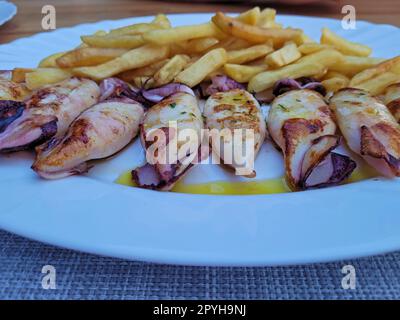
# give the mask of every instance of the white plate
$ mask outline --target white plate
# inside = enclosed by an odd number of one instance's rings
[[[121,172],[134,167],[144,159],[138,140],[115,158],[97,165],[88,176],[74,177],[57,181],[39,180],[29,168],[32,160],[32,154],[22,153],[0,157],[0,193],[1,197],[0,226],[6,230],[48,243],[94,253],[124,258],[158,262],[197,265],[271,265],[316,262],[369,255],[400,249],[400,180],[374,179],[327,189],[286,194],[243,196],[214,196],[156,192],[123,186],[111,183]],[[15,67],[35,67],[41,58],[52,53],[65,50],[78,45],[80,35],[133,23],[149,21],[151,17],[105,21],[35,35],[0,47],[0,70]],[[303,28],[313,39],[318,39],[321,27],[326,26],[351,40],[362,42],[373,47],[375,56],[388,57],[400,54],[400,30],[392,26],[358,22],[356,30],[346,31],[341,29],[340,21],[326,19],[291,16],[281,16],[277,19],[286,25]],[[281,157],[270,145],[265,144],[256,162],[259,178],[280,176],[284,170]],[[228,174],[217,166],[196,166],[188,176],[187,181],[199,181],[231,179]],[[170,15],[174,25],[206,22],[210,18],[209,14]]]
[[[0,0],[0,26],[2,25],[13,18],[17,12],[17,8],[14,4],[7,1],[4,1]]]

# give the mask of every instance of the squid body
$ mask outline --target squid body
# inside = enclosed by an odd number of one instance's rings
[[[223,163],[235,169],[237,174],[253,178],[256,174],[254,170],[254,160],[265,138],[266,132],[266,128],[265,121],[262,115],[259,104],[255,98],[247,91],[240,89],[235,89],[229,91],[221,92],[217,92],[211,95],[206,102],[203,113],[207,127],[211,130],[216,129],[215,136],[211,135],[211,144],[213,152],[220,157]],[[226,135],[223,133],[223,129],[228,130]],[[245,134],[247,129],[250,135]],[[235,140],[235,131],[238,136]]]
[[[8,100],[4,100],[0,101],[0,152],[7,152],[25,149],[41,144],[56,135],[63,135],[76,117],[97,102],[100,92],[98,85],[93,80],[74,78],[70,78],[55,85],[47,86],[33,93],[28,99],[23,102]]]
[[[283,151],[287,184],[294,190],[301,190],[310,188],[323,187],[338,184],[348,177],[355,168],[357,164],[347,156],[332,152],[340,143],[340,137],[336,134],[336,126],[329,108],[319,93],[306,89],[289,91],[275,98],[270,109],[267,121],[267,126],[271,137],[277,145]]]
[[[143,166],[132,171],[132,178],[139,187],[157,190],[170,190],[175,184],[201,157],[200,147],[202,138],[201,133],[203,126],[203,122],[197,99],[191,91],[182,92],[180,88],[173,88],[180,91],[174,92],[150,108],[146,113],[144,117],[140,132],[142,144],[146,152],[146,157],[147,163]],[[185,129],[192,134],[192,138],[183,137]]]
[[[42,177],[48,179],[62,178],[68,176],[85,172],[89,169],[88,161],[96,159],[106,158],[116,153],[126,146],[137,134],[139,130],[139,124],[142,118],[144,111],[143,106],[135,101],[128,98],[114,98],[97,104],[84,112],[73,122],[64,136],[53,138],[43,145],[36,148],[37,156],[32,168]]]
[[[382,102],[365,91],[357,89],[347,88],[338,91],[330,100],[330,105],[335,114],[339,126],[351,150],[360,155],[373,167],[382,174],[389,177],[400,176],[400,126],[388,109]]]

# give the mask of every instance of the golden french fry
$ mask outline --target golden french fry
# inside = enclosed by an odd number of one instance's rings
[[[100,64],[111,60],[122,55],[128,51],[126,49],[110,48],[101,48],[88,47],[84,48],[79,48],[66,53],[60,57],[56,59],[56,62],[59,67],[64,68],[76,67],[85,66],[91,66]]]
[[[228,76],[236,81],[241,83],[245,83],[249,81],[251,78],[260,73],[266,70],[267,67],[264,65],[253,66],[228,63],[224,65],[224,71]]]
[[[294,42],[299,46],[303,44],[317,44],[317,42],[312,39],[303,32],[299,36],[293,39]]]
[[[156,86],[161,86],[168,83],[173,81],[173,80],[186,66],[189,62],[190,61],[190,57],[186,55],[177,55],[172,58],[160,69],[155,73],[153,77],[155,85]]]
[[[188,85],[189,87],[193,87],[201,82],[206,76],[212,72],[217,70],[225,64],[227,60],[227,54],[224,48],[218,48],[210,51],[203,56],[184,70],[178,74],[178,75],[175,79],[176,82],[182,83]]]
[[[328,91],[326,92],[331,92],[333,93],[341,89],[346,87],[348,85],[349,81],[344,78],[338,77],[334,77],[321,81],[321,83],[325,88]]]
[[[155,16],[155,17],[151,23],[154,24],[158,25],[165,29],[171,28],[171,24],[168,18],[165,14],[159,14]]]
[[[46,85],[56,83],[66,79],[72,76],[71,72],[68,70],[64,70],[56,68],[39,68],[32,72],[26,73],[25,78],[26,85],[30,90],[34,90],[42,87]]]
[[[276,68],[281,67],[285,65],[287,65],[301,58],[301,54],[297,47],[295,43],[288,43],[281,48],[273,52],[266,56],[265,61],[269,66]]]
[[[148,23],[137,23],[139,24],[135,24],[123,27],[110,30],[109,34],[112,35],[139,35],[144,33],[147,32],[155,30],[162,29],[162,27],[156,24]]]
[[[373,95],[377,95],[383,93],[383,92],[386,88],[387,87],[395,83],[400,81],[400,75],[392,72],[386,72],[376,76],[354,86],[350,85],[350,86],[368,91]]]
[[[155,17],[151,23],[138,23],[110,30],[110,34],[113,35],[138,35],[151,31],[161,29],[167,29],[171,27],[170,21],[168,19],[164,14],[160,14]]]
[[[103,36],[109,34],[105,31],[103,30],[99,30],[97,31],[92,35],[95,36]],[[89,47],[89,45],[83,42],[75,48],[78,48],[76,49],[80,48]]]
[[[143,39],[141,35],[111,35],[107,34],[102,36],[97,35],[89,36],[81,36],[81,40],[86,44],[93,47],[108,48],[114,48],[133,49],[139,47],[144,44]]]
[[[219,43],[219,40],[215,38],[211,37],[204,37],[206,38],[201,38],[189,40],[187,42],[187,49],[191,48],[190,49],[190,51],[194,53],[199,53],[209,49],[215,45]]]
[[[333,49],[325,49],[320,51],[304,56],[298,60],[297,61],[296,63],[314,63],[321,64],[327,68],[331,68],[333,65],[341,63],[343,59],[343,55],[337,51]]]
[[[272,88],[277,81],[283,78],[295,78],[311,76],[322,73],[326,67],[322,64],[314,62],[297,62],[293,64],[288,65],[276,70],[266,71],[258,74],[251,78],[248,84],[248,91],[256,93],[262,91],[266,89]]]
[[[321,44],[325,44],[334,46],[338,50],[344,54],[349,55],[357,56],[366,57],[370,55],[373,50],[367,46],[352,42],[349,41],[337,35],[327,28],[323,28],[321,38],[320,40]]]
[[[235,50],[244,49],[252,45],[252,44],[245,40],[233,37],[227,37],[219,42],[219,43],[212,48],[212,49],[219,48],[223,48],[227,51]],[[271,45],[272,47],[272,42]]]
[[[211,37],[220,38],[221,32],[211,23],[206,23],[204,24],[194,25],[177,27],[168,29],[164,29],[151,31],[144,34],[142,36],[145,42],[153,44],[164,45],[178,42],[191,39],[202,38],[207,37]]]
[[[386,60],[370,68],[364,70],[357,74],[352,78],[350,82],[350,86],[354,86],[359,84],[372,78],[380,74],[390,71],[397,66],[400,66],[400,56],[398,56],[391,59]]]
[[[131,50],[119,57],[105,63],[95,66],[74,68],[73,73],[79,76],[88,77],[95,80],[101,80],[127,70],[143,67],[168,57],[169,51],[168,46],[145,45],[141,47]]]
[[[228,59],[228,63],[238,64],[242,64],[247,62],[252,61],[258,58],[266,56],[269,53],[273,51],[273,47],[266,45],[256,45],[244,49],[228,51],[227,53]]]
[[[331,66],[330,68],[332,71],[336,71],[346,75],[346,76],[351,77],[360,72],[364,70],[372,67],[386,60],[385,59],[369,57],[362,57],[348,56],[344,55],[342,60],[340,64],[336,64]]]
[[[332,49],[333,47],[334,46],[324,44],[314,43],[304,43],[300,45],[299,45],[298,49],[301,53],[305,55],[310,54],[315,52],[320,51],[324,49]]]
[[[14,68],[12,71],[12,78],[11,80],[16,83],[20,83],[25,82],[25,77],[27,73],[33,72],[37,69],[27,68]]]
[[[109,34],[112,35],[138,35],[151,31],[161,29],[167,29],[171,27],[170,23],[168,19],[165,15],[161,14],[160,14],[155,17],[151,23],[138,23],[118,28],[110,30]]]
[[[293,39],[297,37],[301,34],[301,30],[291,29],[284,29],[264,28],[257,26],[249,25],[241,22],[233,18],[227,16],[220,12],[218,12],[212,17],[212,21],[224,32],[235,37],[243,39],[250,42],[258,43],[262,43],[267,41],[270,39],[274,41],[274,45],[276,44],[280,44]]]
[[[261,11],[258,23],[256,24],[259,26],[265,28],[274,28],[276,25],[275,19],[276,17],[276,10],[271,8],[266,8]]]
[[[181,49],[177,50],[180,52],[191,53],[198,53],[203,52],[215,46],[219,43],[219,39],[212,37],[207,37],[203,38],[200,38],[188,40],[175,44]]]
[[[164,59],[160,61],[158,61],[147,66],[126,71],[122,72],[116,76],[121,79],[128,82],[132,82],[134,78],[141,77],[151,77],[165,65],[170,59]]]
[[[333,78],[339,78],[348,83],[350,82],[350,79],[345,75],[336,71],[329,70],[324,76],[324,80],[327,80]]]
[[[67,52],[59,52],[61,53],[56,53],[49,56],[45,58],[40,61],[38,67],[42,68],[53,67],[57,67],[57,65],[56,60],[60,57],[66,53]]]
[[[251,9],[240,14],[236,19],[244,23],[251,25],[257,25],[260,17],[260,9],[259,7],[255,7]]]

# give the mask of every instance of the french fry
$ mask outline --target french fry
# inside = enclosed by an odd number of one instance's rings
[[[395,83],[400,81],[400,75],[392,72],[387,72],[380,74],[375,77],[358,84],[354,86],[351,87],[353,87],[361,89],[368,91],[373,95],[378,95],[382,93],[386,88],[387,87]]]
[[[212,48],[212,49],[219,48],[223,48],[227,51],[235,50],[244,49],[252,45],[252,44],[245,40],[232,37],[227,37],[219,42],[219,43]],[[272,47],[272,42],[271,45]]]
[[[262,91],[266,89],[272,88],[277,81],[283,78],[295,78],[313,76],[320,73],[324,72],[325,66],[316,62],[298,62],[293,64],[285,66],[281,68],[276,70],[266,71],[258,74],[251,78],[248,84],[248,91],[256,93]]]
[[[87,36],[81,36],[81,40],[86,44],[93,47],[108,48],[114,48],[133,49],[139,47],[145,43],[141,35],[111,35],[107,34],[102,36],[97,35]]]
[[[324,80],[327,80],[333,78],[339,78],[341,79],[348,84],[349,84],[350,80],[347,76],[338,72],[330,70],[324,76]]]
[[[59,52],[61,53],[56,53],[49,56],[43,59],[39,62],[38,67],[42,68],[53,67],[57,67],[57,65],[56,60],[60,57],[66,53],[67,52]]]
[[[154,24],[161,26],[164,30],[165,29],[171,28],[171,24],[168,18],[165,14],[157,14],[151,23]]]
[[[317,42],[316,42],[308,36],[303,32],[299,36],[293,39],[295,43],[299,46],[303,44],[317,44]]]
[[[179,52],[192,53],[200,53],[205,51],[215,46],[219,43],[219,39],[212,37],[206,37],[204,38],[200,38],[188,40],[182,42],[177,44],[180,47],[181,51]]]
[[[112,35],[139,35],[144,33],[147,32],[155,30],[162,29],[159,25],[150,23],[137,23],[139,24],[135,24],[123,27],[110,30],[109,34]]]
[[[314,63],[321,64],[327,68],[329,69],[330,68],[334,65],[341,63],[343,59],[343,55],[337,51],[333,49],[325,49],[320,51],[304,56],[298,60],[297,61],[296,63]]]
[[[257,25],[260,18],[260,9],[259,7],[255,7],[251,9],[240,14],[236,19],[244,23],[251,25]]]
[[[121,79],[128,82],[132,82],[134,78],[139,77],[151,77],[171,59],[163,59],[163,60],[153,63],[147,66],[130,70],[121,73],[116,76]]]
[[[12,78],[11,80],[16,83],[20,83],[25,82],[25,77],[27,73],[33,72],[37,69],[27,68],[14,68],[12,71]]]
[[[276,10],[271,8],[266,8],[261,11],[258,23],[256,24],[259,26],[265,28],[274,28],[276,25],[275,19],[276,17]]]
[[[344,55],[342,60],[340,64],[335,64],[330,67],[331,71],[336,71],[346,75],[346,76],[351,77],[360,72],[364,70],[372,67],[386,60],[380,58],[366,57],[362,57],[348,56]]]
[[[168,46],[145,45],[141,47],[131,50],[119,57],[105,63],[95,66],[74,68],[73,73],[79,76],[88,77],[95,80],[101,80],[127,70],[143,67],[168,57],[169,51]]]
[[[224,72],[231,78],[238,82],[243,83],[244,83],[248,82],[251,78],[260,73],[266,70],[267,67],[265,65],[251,66],[246,65],[234,64],[232,64],[228,63],[224,65]]]
[[[92,35],[95,36],[103,36],[109,34],[105,31],[103,30],[99,30],[97,31]],[[83,42],[81,44],[76,47],[76,48],[80,48],[89,47],[89,45]]]
[[[380,74],[387,72],[391,70],[397,66],[400,66],[400,56],[398,56],[391,59],[386,60],[370,68],[364,70],[357,74],[352,78],[350,82],[350,86],[354,86],[359,84],[372,78]]]
[[[352,42],[349,41],[337,35],[327,28],[323,28],[321,38],[320,40],[321,44],[325,44],[334,46],[338,50],[344,54],[349,55],[357,56],[366,57],[370,55],[373,50],[367,46]]]
[[[305,55],[310,54],[315,52],[320,51],[324,49],[332,49],[333,47],[334,46],[324,44],[314,43],[304,43],[300,45],[299,45],[298,49],[301,53]]]
[[[100,48],[88,47],[86,48],[79,48],[66,53],[60,57],[56,59],[57,66],[64,68],[76,67],[85,66],[91,66],[100,64],[111,60],[122,55],[128,51],[126,49],[110,48]]]
[[[337,77],[334,77],[321,81],[321,83],[325,88],[327,91],[328,92],[333,92],[333,93],[347,86],[349,82],[347,78],[347,81],[345,78]]]
[[[160,69],[155,73],[153,77],[155,86],[161,86],[168,83],[173,81],[173,80],[185,67],[189,62],[190,61],[190,57],[186,55],[177,55],[172,58]]]
[[[233,18],[227,16],[220,12],[218,12],[212,17],[212,21],[224,32],[235,37],[243,39],[250,42],[257,43],[264,43],[269,39],[273,40],[274,44],[280,44],[293,39],[297,37],[301,34],[301,30],[291,29],[286,29],[262,28],[258,26],[249,25],[241,22]]]
[[[39,68],[32,72],[26,73],[25,78],[26,85],[30,90],[34,90],[42,87],[46,85],[56,83],[66,79],[72,76],[71,72],[67,70],[64,70],[56,68]]]
[[[151,23],[138,23],[110,30],[110,35],[138,35],[151,31],[161,29],[167,29],[171,27],[171,25],[169,20],[164,14],[160,14],[155,17]]]
[[[282,48],[275,51],[266,56],[265,61],[269,66],[276,68],[281,67],[285,65],[287,65],[301,58],[301,54],[297,47],[295,43],[291,43],[284,45]]]
[[[242,64],[247,62],[252,61],[258,58],[266,56],[269,53],[273,51],[272,47],[268,45],[256,45],[244,49],[228,51],[227,53],[228,59],[228,63],[238,64]]]
[[[175,79],[176,82],[182,83],[188,85],[189,87],[193,87],[201,82],[206,76],[212,72],[217,70],[225,64],[227,60],[227,54],[224,48],[218,48],[210,51],[203,56],[191,65],[181,72],[178,75]]]
[[[153,44],[164,45],[178,42],[186,40],[199,38],[210,37],[220,38],[221,32],[211,23],[206,23],[204,24],[177,27],[168,29],[156,30],[145,33],[142,36],[145,42]]]

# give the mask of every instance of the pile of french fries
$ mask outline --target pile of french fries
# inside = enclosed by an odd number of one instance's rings
[[[17,82],[25,82],[29,89],[34,90],[46,85],[58,82],[72,76],[80,76],[99,81],[113,75],[139,87],[151,88],[160,86],[173,82],[178,82],[193,87],[217,74],[225,74],[238,82],[247,84],[249,92],[256,93],[271,89],[278,80],[289,77],[294,78],[309,76],[319,79],[330,93],[349,86],[367,90],[376,95],[381,94],[387,86],[400,81],[400,56],[387,60],[371,57],[371,49],[364,45],[351,42],[337,35],[327,28],[323,28],[320,43],[311,40],[301,29],[285,28],[275,20],[276,11],[270,8],[262,9],[256,7],[232,18],[218,11],[208,23],[196,25],[173,27],[165,15],[159,14],[149,23],[138,23],[106,32],[99,31],[92,35],[84,35],[80,46],[70,51],[57,53],[43,59],[35,69],[16,68],[13,72],[13,80]]]

